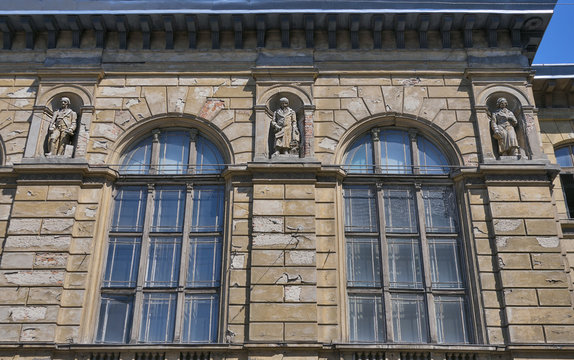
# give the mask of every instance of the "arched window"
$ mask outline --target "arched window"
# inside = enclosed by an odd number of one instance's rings
[[[449,164],[446,157],[438,147],[420,134],[395,128],[376,128],[352,143],[345,157],[345,165],[349,174],[344,183],[347,290],[349,309],[349,337],[352,342],[441,343],[467,343],[472,340],[468,324],[467,296],[462,258],[459,219],[453,185],[448,176]]]
[[[567,213],[569,218],[574,218],[574,145],[568,145],[556,149],[555,154],[558,165],[561,167],[560,179],[564,194]]]
[[[157,130],[140,141],[123,154],[120,170],[123,181],[117,184],[114,194],[114,204],[104,272],[101,287],[101,299],[96,342],[105,343],[203,343],[216,342],[218,333],[224,205],[224,188],[219,175],[223,168],[223,158],[217,147],[195,130]]]

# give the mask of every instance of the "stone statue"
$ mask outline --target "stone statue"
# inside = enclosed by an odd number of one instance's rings
[[[491,126],[493,133],[493,137],[497,140],[498,144],[499,154],[502,156],[515,156],[520,155],[520,149],[515,129],[518,124],[518,122],[513,112],[507,108],[508,104],[507,100],[502,97],[497,99],[497,109],[491,116]]]
[[[71,141],[76,129],[77,123],[77,114],[70,107],[70,99],[66,97],[61,97],[61,108],[53,113],[52,121],[49,127],[48,153],[45,155],[66,155],[66,146],[71,144]]]
[[[273,157],[282,154],[298,155],[300,142],[300,134],[297,123],[296,113],[289,106],[289,100],[286,98],[280,98],[280,108],[275,111],[271,123],[272,130],[274,134],[274,150]]]

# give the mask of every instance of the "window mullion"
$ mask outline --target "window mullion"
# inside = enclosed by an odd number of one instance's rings
[[[380,130],[379,128],[375,128],[371,129],[371,135],[373,143],[372,150],[374,153],[375,173],[380,173],[382,172],[381,161],[381,154],[379,134]]]
[[[377,205],[379,221],[379,238],[381,253],[380,260],[381,262],[383,291],[382,292],[384,306],[385,320],[385,328],[382,336],[391,341],[393,340],[392,316],[392,310],[389,292],[390,284],[388,254],[388,248],[385,230],[384,201],[383,186],[382,182],[377,182],[376,186],[377,188]]]
[[[177,302],[177,310],[175,327],[174,342],[181,342],[181,336],[182,324],[184,316],[185,298],[186,277],[189,264],[189,248],[190,236],[191,218],[193,195],[193,184],[187,184],[186,191],[186,197],[184,218],[182,238],[181,264],[179,278]]]
[[[160,145],[159,141],[160,131],[159,129],[154,129],[152,132],[153,137],[152,138],[151,160],[150,169],[150,174],[157,174],[159,171],[159,161]]]
[[[420,232],[421,250],[423,262],[424,288],[427,303],[430,338],[432,343],[436,343],[438,341],[437,330],[437,325],[434,298],[432,291],[432,284],[430,260],[430,253],[426,231],[426,222],[424,205],[422,193],[421,184],[415,184],[418,216],[419,220]]]
[[[133,323],[131,335],[131,342],[133,343],[138,341],[141,319],[141,311],[143,307],[143,283],[144,285],[147,266],[147,260],[149,253],[149,231],[153,215],[153,211],[155,191],[153,184],[148,184],[146,207],[142,235],[140,256],[139,267],[136,286],[136,290],[134,304],[134,310]]]
[[[189,132],[190,135],[189,154],[187,169],[187,173],[190,174],[202,173],[201,169],[198,169],[201,171],[197,171],[197,157],[197,143],[198,129],[191,129]]]
[[[420,172],[420,163],[418,147],[417,140],[417,131],[413,129],[409,130],[409,136],[411,149],[411,153],[413,168],[413,174],[419,174]]]

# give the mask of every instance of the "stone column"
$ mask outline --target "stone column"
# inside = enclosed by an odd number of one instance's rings
[[[266,112],[266,108],[263,104],[254,106],[255,116],[255,139],[258,139],[255,142],[254,161],[269,161],[269,143],[268,139],[269,131],[269,118]]]
[[[309,172],[308,166],[274,166],[272,173],[268,167],[264,173],[257,169],[253,176],[253,214],[252,218],[250,299],[249,310],[249,340],[258,341],[296,342],[301,341],[318,341],[317,300],[317,274],[315,225],[316,221],[315,174]]]
[[[49,109],[45,106],[34,106],[32,118],[24,155],[25,158],[31,158],[44,155],[44,142],[48,127],[51,121]]]
[[[304,108],[304,114],[303,129],[304,136],[303,151],[302,155],[306,158],[314,158],[314,121],[313,117],[315,109],[315,105],[306,105]]]
[[[488,110],[486,106],[475,106],[478,133],[480,141],[481,153],[482,157],[481,162],[487,162],[496,160],[493,149],[493,144],[490,127],[490,119],[487,113]]]
[[[95,108],[92,106],[83,106],[81,109],[80,122],[75,134],[76,140],[76,146],[74,154],[74,158],[85,158],[89,141],[90,136],[89,132],[91,125],[91,123]]]

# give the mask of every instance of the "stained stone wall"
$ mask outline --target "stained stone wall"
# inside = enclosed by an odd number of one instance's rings
[[[510,32],[500,31],[498,47],[487,48],[485,34],[476,34],[476,48],[464,49],[461,34],[454,35],[452,49],[423,49],[411,45],[418,41],[415,33],[406,34],[406,49],[351,51],[344,36],[339,49],[328,49],[326,32],[317,37],[321,45],[314,50],[280,47],[281,33],[269,33],[270,49],[207,50],[187,53],[159,49],[124,52],[112,46],[94,51],[90,32],[83,47],[69,52],[78,59],[57,66],[46,60],[65,56],[63,50],[24,49],[25,35],[14,37],[15,45],[0,65],[0,133],[3,157],[0,172],[0,354],[1,358],[118,359],[308,359],[547,359],[572,358],[574,351],[573,271],[574,251],[572,236],[563,230],[568,223],[553,149],[572,139],[571,115],[553,116],[546,108],[537,114],[531,74],[520,49],[512,46]],[[217,343],[190,346],[147,344],[95,345],[100,288],[111,214],[112,192],[121,175],[117,172],[122,152],[156,127],[195,128],[218,146],[228,162],[222,178],[226,185],[226,202],[221,316]],[[453,168],[448,181],[456,185],[460,222],[472,344],[358,344],[349,342],[343,197],[342,188],[349,175],[341,165],[347,148],[357,137],[375,127],[389,126],[416,130],[448,151]],[[299,98],[311,149],[302,156],[280,161],[268,157],[269,99],[284,94]],[[487,102],[502,93],[517,98],[530,153],[525,159],[497,159],[490,131]],[[70,92],[82,100],[76,150],[73,158],[47,158],[41,154],[54,99]],[[15,67],[30,52],[38,57],[27,68]],[[430,35],[431,46],[443,39],[438,31]],[[291,39],[294,47],[304,43],[302,33]],[[256,33],[246,35],[245,44],[256,44]],[[396,41],[386,32],[382,42]],[[139,44],[141,33],[130,40]],[[64,34],[64,47],[71,34]],[[228,32],[222,42],[231,42]]]

